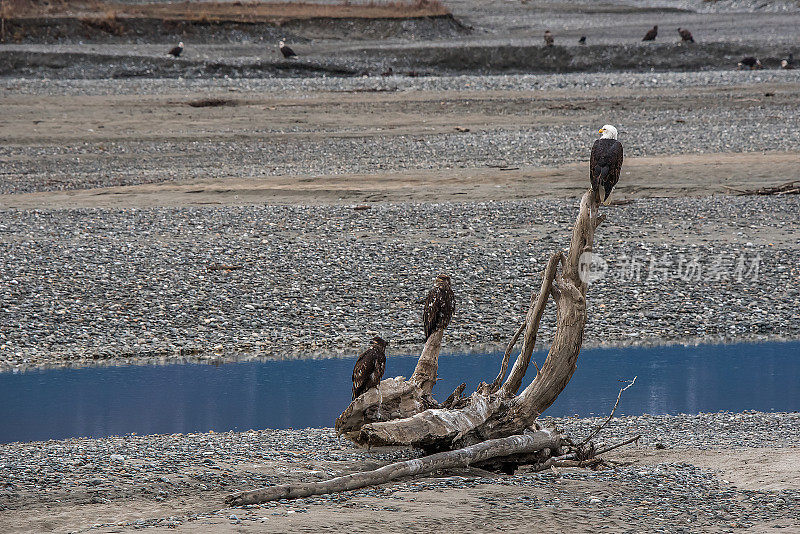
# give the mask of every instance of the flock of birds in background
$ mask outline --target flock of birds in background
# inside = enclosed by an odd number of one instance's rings
[[[738,68],[754,70],[763,68],[759,59],[753,56],[747,56],[738,62]],[[285,59],[290,59],[298,56],[290,47],[286,45],[285,40],[280,40],[278,46],[281,53]],[[695,41],[690,31],[683,28],[678,28],[677,31],[681,38],[681,42],[690,43],[694,43]],[[786,57],[782,59],[780,64],[782,69],[794,69],[794,64],[793,53],[788,53]],[[658,25],[654,25],[643,37],[642,41],[655,41],[658,34]],[[180,56],[184,49],[184,43],[180,42],[179,44],[168,51],[168,54],[176,58]],[[547,29],[544,33],[545,46],[549,47],[554,46],[555,40],[553,34]],[[581,45],[585,45],[587,41],[586,35],[582,35],[578,42]],[[384,75],[392,74],[391,67]]]
[[[623,146],[617,139],[619,133],[614,126],[606,124],[598,132],[603,135],[593,143],[590,158],[590,182],[596,202],[607,204],[612,190],[619,180],[623,161]],[[425,342],[438,330],[444,330],[449,324],[455,311],[455,299],[451,284],[451,277],[446,274],[440,274],[436,279],[425,300],[423,312],[423,323]],[[378,386],[386,368],[386,353],[387,341],[376,335],[367,349],[359,355],[352,372],[352,401],[367,391]]]
[[[737,65],[739,69],[747,69],[754,70],[764,68],[759,59],[753,56],[745,56]],[[695,43],[692,33],[688,30],[683,28],[677,28],[677,31],[681,38],[681,42],[688,43]],[[780,64],[782,69],[794,69],[794,64],[793,53],[787,53],[786,57],[782,59]],[[655,41],[658,34],[658,25],[654,25],[650,30],[648,30],[641,41]],[[555,41],[552,33],[546,29],[544,36],[545,46],[553,46]],[[586,35],[582,35],[578,42],[581,45],[585,45],[587,41]]]

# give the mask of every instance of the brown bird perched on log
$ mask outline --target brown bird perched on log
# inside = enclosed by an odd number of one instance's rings
[[[546,30],[544,34],[544,39],[546,47],[547,46],[553,46],[554,42],[554,39],[552,33],[548,30]]]
[[[444,274],[440,274],[436,279],[426,298],[423,314],[423,322],[425,337],[426,341],[436,330],[446,328],[450,321],[455,310],[455,303],[454,294],[451,287],[451,280],[449,275]]]
[[[386,358],[385,352],[388,342],[383,339],[379,336],[375,336],[372,340],[370,347],[361,354],[355,364],[352,376],[352,399],[354,400],[365,392],[379,384],[385,370]]]
[[[658,31],[658,26],[654,24],[654,27],[647,32],[642,40],[643,41],[654,41],[656,38]]]
[[[690,42],[694,43],[694,40],[692,35],[690,31],[687,30],[682,28],[678,28],[677,30],[681,37],[683,42]]]

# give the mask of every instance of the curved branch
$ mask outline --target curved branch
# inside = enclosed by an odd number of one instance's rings
[[[502,385],[501,394],[507,397],[513,396],[519,388],[526,373],[534,348],[540,322],[549,297],[558,264],[563,256],[563,252],[556,252],[551,257],[543,273],[542,285],[536,299],[532,299],[532,303],[526,318],[526,327],[522,350],[518,356],[506,382]]]
[[[481,383],[477,391],[481,394],[487,395],[495,393],[500,387],[507,371],[511,353],[519,338],[525,329],[527,322],[523,321],[509,342],[505,351],[501,364],[501,368],[495,380],[490,384]]]

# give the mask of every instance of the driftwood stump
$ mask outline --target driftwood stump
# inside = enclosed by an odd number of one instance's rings
[[[518,465],[530,465],[536,471],[557,467],[598,467],[604,461],[597,455],[637,440],[637,436],[598,451],[590,441],[609,421],[597,427],[584,441],[577,445],[557,431],[539,428],[535,419],[555,401],[570,380],[576,368],[586,321],[586,291],[594,232],[602,221],[593,192],[589,189],[582,198],[569,249],[553,253],[544,271],[539,292],[533,294],[525,320],[513,337],[504,355],[498,375],[491,384],[481,383],[469,398],[460,398],[466,384],[461,384],[444,403],[439,403],[430,395],[436,380],[444,329],[437,330],[428,339],[411,378],[396,377],[387,379],[354,400],[336,420],[336,431],[361,446],[384,445],[412,446],[434,453],[427,457],[394,463],[372,471],[350,474],[322,482],[279,485],[228,495],[225,503],[236,506],[350,490],[383,483],[399,478],[460,466],[473,466],[513,473]],[[530,385],[518,394],[530,363],[540,322],[550,296],[556,302],[556,332],[546,360]],[[514,346],[522,335],[522,348],[507,378],[503,381]],[[613,416],[623,391],[634,384],[635,379],[621,390],[609,419]]]
[[[444,403],[439,403],[430,395],[437,378],[438,360],[444,331],[440,329],[429,338],[421,355],[417,367],[409,380],[399,377],[384,380],[379,386],[354,400],[335,422],[338,433],[362,446],[389,445],[414,446],[430,452],[451,450],[470,446],[486,440],[502,438],[522,433],[533,427],[540,414],[551,405],[566,386],[575,370],[582,342],[586,316],[587,275],[595,231],[604,218],[598,214],[598,205],[590,189],[582,197],[569,249],[553,253],[544,271],[539,292],[533,294],[525,322],[510,344],[501,364],[500,375],[490,384],[481,384],[469,398],[460,398],[460,391],[456,392]],[[518,394],[530,363],[541,318],[551,297],[555,301],[557,313],[556,332],[545,362],[530,385]],[[503,381],[514,344],[522,334],[522,347],[507,378]]]

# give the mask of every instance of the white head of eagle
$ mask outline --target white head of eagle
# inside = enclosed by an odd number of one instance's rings
[[[618,131],[614,126],[606,124],[597,132],[602,134],[602,139],[612,139],[616,140],[618,136]]]

